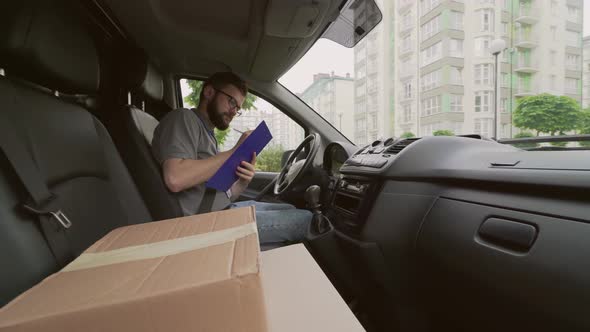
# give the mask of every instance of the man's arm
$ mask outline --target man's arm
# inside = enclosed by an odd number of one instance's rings
[[[222,152],[210,158],[198,160],[173,158],[166,160],[163,164],[163,176],[165,184],[171,192],[179,192],[205,182],[212,177],[233,152],[233,150]]]
[[[172,158],[165,160],[162,166],[164,181],[168,189],[172,192],[179,192],[190,188],[205,182],[211,178],[236,149],[249,135],[252,131],[246,131],[240,138],[234,147],[227,151],[218,153],[218,154],[209,158],[197,160],[192,159]]]

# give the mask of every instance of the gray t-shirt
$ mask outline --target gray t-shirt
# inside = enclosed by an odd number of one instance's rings
[[[208,158],[217,154],[217,143],[211,131],[200,117],[195,110],[183,109],[177,109],[172,111],[163,118],[155,130],[152,145],[152,151],[159,164],[163,165],[164,161],[174,158],[199,160]],[[197,213],[205,191],[205,184],[201,184],[191,188],[174,194],[178,199],[184,215],[192,215]],[[218,191],[215,198],[212,208],[213,211],[220,210],[227,206],[230,201],[226,194]]]

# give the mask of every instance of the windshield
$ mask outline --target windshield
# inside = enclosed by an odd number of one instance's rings
[[[478,134],[487,138],[509,139],[525,137],[542,137],[590,134],[590,43],[590,6],[584,7],[584,0],[475,0],[471,1],[411,0],[376,0],[383,17],[381,23],[353,48],[347,48],[327,39],[319,39],[304,57],[279,79],[280,83],[299,97],[355,144],[363,145],[380,138]],[[520,144],[522,148],[546,146],[578,148],[588,146],[590,142],[548,142]]]

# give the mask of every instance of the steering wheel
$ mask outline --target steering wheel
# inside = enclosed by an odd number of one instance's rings
[[[291,154],[289,158],[275,179],[261,191],[259,195],[254,200],[259,201],[270,189],[274,185],[273,193],[277,196],[287,192],[289,190],[300,180],[302,175],[310,168],[320,147],[321,141],[319,133],[313,133],[306,137]],[[308,144],[310,149],[305,159],[303,159],[296,161],[297,157]]]

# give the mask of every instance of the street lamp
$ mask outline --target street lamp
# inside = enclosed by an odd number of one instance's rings
[[[501,52],[506,48],[506,43],[504,39],[496,39],[491,42],[490,47],[490,52],[494,55],[495,59],[495,65],[494,70],[495,68],[494,81],[494,95],[495,99],[494,106],[494,124],[493,128],[494,138],[498,141],[498,129],[497,131],[498,123],[498,106],[499,102],[498,85],[498,75],[499,71],[498,64],[498,57]]]

